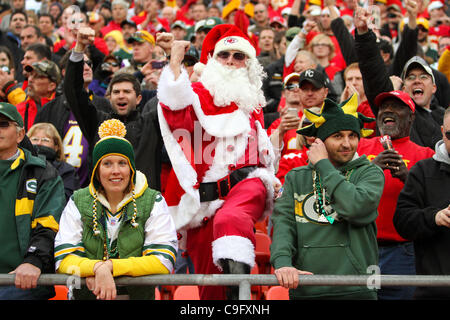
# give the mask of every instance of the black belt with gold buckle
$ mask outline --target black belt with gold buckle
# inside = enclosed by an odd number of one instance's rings
[[[230,174],[215,182],[200,183],[199,189],[200,197],[200,202],[204,202],[211,201],[218,199],[224,199],[232,188],[239,182],[247,178],[248,174],[257,168],[256,166],[248,166],[233,170]]]

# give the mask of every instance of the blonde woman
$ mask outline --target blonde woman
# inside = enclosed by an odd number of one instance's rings
[[[154,286],[136,286],[116,287],[114,278],[118,276],[141,276],[151,274],[168,274],[172,272],[178,248],[177,234],[174,223],[164,199],[160,193],[148,187],[145,175],[136,170],[133,147],[124,137],[126,133],[125,125],[118,120],[112,119],[104,122],[99,129],[100,139],[94,147],[92,158],[94,166],[89,186],[75,192],[62,213],[59,230],[55,240],[55,259],[57,272],[71,274],[76,273],[82,277],[86,277],[86,287],[73,290],[75,299],[138,299],[143,300],[154,299]]]
[[[27,135],[34,146],[38,154],[45,157],[58,171],[63,181],[65,189],[66,200],[67,202],[74,191],[80,188],[80,182],[75,168],[65,161],[65,156],[63,152],[63,146],[61,138],[56,128],[50,123],[39,123],[32,126],[27,133]]]
[[[335,47],[333,42],[329,36],[325,34],[321,33],[314,37],[311,41],[308,46],[309,49],[314,55],[317,59],[320,65],[324,68],[326,73],[331,81],[333,81],[335,74],[340,70],[332,61],[335,55]]]

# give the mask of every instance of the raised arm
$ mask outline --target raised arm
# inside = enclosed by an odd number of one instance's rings
[[[69,106],[77,121],[83,134],[91,145],[95,139],[99,123],[98,113],[90,102],[88,94],[84,88],[83,72],[84,64],[84,53],[86,48],[93,40],[93,30],[89,28],[81,28],[78,33],[76,46],[74,47],[67,64],[63,89]]]

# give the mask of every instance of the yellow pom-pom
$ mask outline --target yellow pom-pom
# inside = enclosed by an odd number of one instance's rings
[[[124,138],[127,132],[126,129],[125,125],[119,120],[115,119],[110,119],[105,121],[99,126],[98,132],[100,139],[110,136],[116,136]]]

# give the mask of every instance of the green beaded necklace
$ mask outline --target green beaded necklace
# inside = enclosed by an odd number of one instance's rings
[[[326,218],[327,221],[332,225],[337,217],[337,215],[331,205],[330,200],[326,193],[326,188],[324,188],[321,182],[320,174],[315,170],[312,171],[313,186],[313,190],[315,199],[314,206],[314,210],[322,216]],[[353,170],[354,169],[344,172],[345,177],[347,182],[348,181]]]

